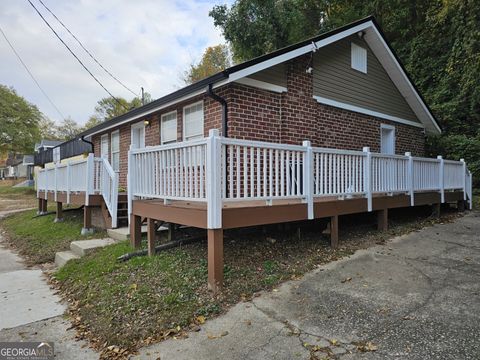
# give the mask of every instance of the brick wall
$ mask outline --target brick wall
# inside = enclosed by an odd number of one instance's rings
[[[290,61],[286,67],[288,92],[276,93],[239,84],[230,84],[214,91],[227,100],[229,109],[228,136],[235,138],[295,144],[301,144],[303,140],[310,140],[314,146],[359,150],[366,146],[377,152],[380,150],[380,124],[387,124],[395,126],[396,144],[396,152],[400,154],[410,150],[414,155],[424,155],[424,141],[423,129],[394,122],[318,103],[312,96],[313,86],[312,75],[305,72],[309,61],[309,55]],[[161,115],[173,111],[177,111],[177,141],[183,141],[183,107],[201,100],[204,104],[204,135],[208,136],[209,130],[215,128],[221,130],[221,104],[203,94],[196,97],[161,110],[157,113],[136,120],[131,123],[120,126],[120,171],[119,178],[120,186],[126,187],[127,160],[131,134],[130,125],[145,120],[150,121],[145,131],[145,142],[147,146],[160,144],[160,123]],[[95,148],[95,156],[100,156],[100,140],[102,133],[93,137]]]

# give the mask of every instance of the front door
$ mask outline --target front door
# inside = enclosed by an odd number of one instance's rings
[[[381,127],[381,153],[388,154],[395,154],[395,127],[393,126],[382,124]]]
[[[145,147],[145,127],[143,121],[142,122],[135,124],[131,126],[131,144],[133,148],[141,148]]]

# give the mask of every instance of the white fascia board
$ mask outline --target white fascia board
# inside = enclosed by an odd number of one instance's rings
[[[303,55],[312,51],[312,44],[309,44],[302,47],[272,58],[238,71],[229,75],[229,81],[235,81],[265,69],[290,60],[299,56]],[[331,36],[315,42],[316,47],[320,48],[356,33],[363,31],[370,27],[374,27],[372,20],[358,25]]]
[[[160,105],[149,110],[136,115],[125,119],[120,122],[117,122],[107,127],[90,134],[86,136],[87,139],[99,133],[104,132],[117,127],[133,121],[134,120],[151,114],[168,107],[205,93],[205,90],[197,90],[197,91],[189,94],[177,99],[171,101],[165,104]],[[230,82],[226,79],[216,83],[212,85],[214,89],[224,85]]]
[[[427,130],[440,134],[441,130],[430,112],[399,63],[379,32],[377,28],[373,26],[373,32],[367,32],[364,38],[400,92],[419,119],[425,126]]]
[[[279,93],[287,92],[287,88],[282,86],[277,85],[262,81],[250,78],[242,78],[235,81],[237,83],[258,88],[261,89]]]
[[[422,124],[409,120],[382,113],[364,108],[349,104],[318,96],[312,96],[318,102],[327,105],[368,115],[384,119],[399,123],[416,127],[424,129],[426,127]]]

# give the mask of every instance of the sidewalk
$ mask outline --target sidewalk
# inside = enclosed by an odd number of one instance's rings
[[[85,344],[74,340],[75,330],[67,330],[70,326],[70,322],[63,320],[63,314],[66,308],[63,304],[59,303],[60,299],[49,287],[41,269],[27,268],[16,254],[4,246],[3,239],[0,232],[0,341],[54,341],[56,359],[97,359],[99,355],[89,348],[81,348]]]
[[[286,283],[277,290],[263,295],[250,302],[238,304],[225,315],[207,322],[199,332],[189,334],[187,339],[171,339],[140,350],[139,359],[264,359],[322,359],[326,358],[349,359],[478,359],[480,346],[480,213],[472,212],[452,223],[437,225],[393,240],[385,245],[359,251],[351,257],[325,266],[299,280]]]

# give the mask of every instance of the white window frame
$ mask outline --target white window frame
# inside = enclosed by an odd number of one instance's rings
[[[353,42],[351,42],[351,68],[365,74],[367,73],[368,62],[367,57],[368,59],[368,53],[366,48],[359,45]]]
[[[114,171],[119,172],[120,170],[120,131],[118,130],[111,132],[110,141],[110,154],[111,164],[114,169]],[[118,165],[118,169],[115,169],[114,166],[114,162],[113,160],[114,154],[118,154],[117,153],[119,154]],[[117,136],[118,134],[118,151],[113,151],[114,147],[113,146],[114,137]]]
[[[164,119],[168,116],[175,114],[175,128],[179,127],[178,126],[178,115],[177,110],[175,110],[161,115],[160,126],[160,140],[162,145],[165,144],[177,142],[177,130],[175,133],[175,139],[173,140],[164,140],[164,132],[163,127]]]
[[[395,126],[390,125],[386,124],[381,124],[380,129],[380,152],[386,154],[395,154],[396,152],[396,131]],[[388,130],[392,131],[392,136],[393,148],[391,153],[389,152],[383,152],[384,144],[385,138],[384,140],[383,134],[383,130]]]
[[[109,158],[110,149],[109,146],[110,146],[109,141],[109,137],[108,132],[107,134],[103,134],[101,137],[100,144],[100,156],[108,160]],[[104,152],[104,146],[103,148],[104,141],[106,138],[106,152]]]
[[[143,145],[142,147],[140,143],[139,146],[136,148],[140,148],[145,147],[145,125],[144,121],[142,121],[131,125],[131,136],[130,143],[133,144],[133,135],[135,130],[139,129],[143,129]]]
[[[195,139],[200,137],[204,137],[204,104],[203,100],[196,102],[183,107],[182,127],[183,127],[182,131],[182,135],[183,141],[186,141]],[[201,104],[202,112],[202,117],[201,122],[202,120],[201,129],[201,133],[196,134],[189,137],[189,139],[186,138],[186,133],[185,128],[186,124],[185,117],[185,110],[191,107],[198,106],[196,105]]]

